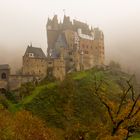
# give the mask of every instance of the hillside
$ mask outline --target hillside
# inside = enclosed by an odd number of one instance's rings
[[[84,133],[85,131],[89,131],[87,136],[87,140],[91,140],[96,137],[93,131],[92,131],[98,122],[99,124],[101,120],[106,122],[104,115],[105,109],[102,105],[97,97],[93,93],[93,89],[95,82],[99,83],[103,80],[104,82],[102,86],[102,91],[103,89],[108,97],[109,98],[117,101],[122,91],[121,92],[122,85],[125,85],[125,79],[129,79],[129,75],[119,71],[110,70],[96,69],[93,69],[85,71],[77,72],[68,75],[63,82],[53,81],[44,80],[36,87],[30,91],[30,95],[24,98],[16,104],[9,103],[9,110],[14,111],[14,112],[20,110],[24,109],[30,111],[35,115],[45,121],[47,125],[54,130],[59,140],[63,140],[65,136],[66,137],[68,133],[75,133],[72,128],[76,128],[77,133]]]

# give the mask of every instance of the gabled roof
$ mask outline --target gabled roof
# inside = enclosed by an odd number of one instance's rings
[[[28,46],[26,50],[25,55],[29,55],[27,54],[32,53],[34,54],[34,58],[46,58],[46,56],[41,48],[33,47],[31,46],[33,45],[29,46]]]
[[[0,66],[0,70],[10,69],[10,66],[7,64],[1,64]]]

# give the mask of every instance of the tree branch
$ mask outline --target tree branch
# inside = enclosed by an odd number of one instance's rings
[[[110,106],[104,101],[103,100],[98,93],[99,90],[103,82],[102,79],[100,82],[98,86],[97,85],[97,80],[95,75],[95,93],[96,95],[104,106],[107,108],[109,116],[114,126],[116,123],[113,118],[113,115],[112,115]]]
[[[128,118],[130,118],[131,115],[134,116],[139,112],[140,108],[138,108],[136,112],[132,115],[132,114],[137,103],[140,97],[140,93],[134,102],[132,107],[127,117]]]
[[[118,116],[121,110],[124,100],[125,100],[128,93],[131,89],[131,87],[129,87],[125,93],[124,94],[124,95],[121,100],[120,104],[118,108],[117,115]]]
[[[128,81],[127,82],[127,83],[129,87],[125,93],[124,94],[124,95],[121,100],[120,104],[118,108],[117,115],[118,116],[120,112],[123,105],[124,99],[125,101],[127,94],[128,96],[128,94],[131,89],[132,95],[132,99],[134,102],[134,91],[133,87],[130,83],[130,82],[132,79],[134,75],[132,75]]]

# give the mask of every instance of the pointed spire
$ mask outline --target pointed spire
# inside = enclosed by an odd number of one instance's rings
[[[51,25],[52,20],[48,17],[47,24],[47,25]]]
[[[57,30],[59,25],[58,22],[57,14],[56,16],[55,14],[52,21],[52,25],[53,29]]]
[[[29,46],[32,47],[32,43],[31,41]]]
[[[63,9],[64,15],[65,17],[66,13],[66,9]]]

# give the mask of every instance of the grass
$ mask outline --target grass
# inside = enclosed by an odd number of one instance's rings
[[[20,110],[24,108],[24,105],[29,103],[32,102],[33,99],[44,90],[47,89],[45,90],[50,89],[54,87],[55,87],[56,83],[52,82],[53,83],[50,83],[46,85],[41,85],[36,87],[31,93],[32,94],[22,99],[19,103],[15,104],[11,103],[13,102],[8,101],[9,106],[9,110],[12,112],[15,112]]]
[[[140,140],[140,134],[137,134],[132,137],[128,139],[130,140]]]
[[[80,71],[82,72],[73,73],[72,76],[73,74],[73,79],[76,80],[80,80],[84,78],[88,75],[88,73],[84,71]]]

